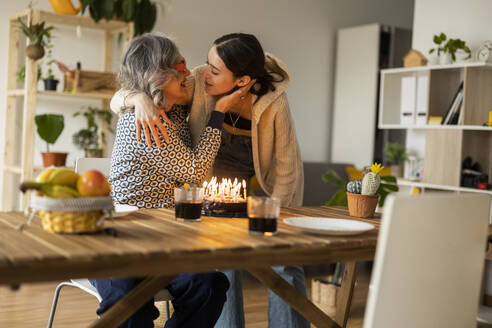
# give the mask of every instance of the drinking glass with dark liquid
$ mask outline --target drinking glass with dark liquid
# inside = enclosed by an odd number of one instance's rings
[[[203,201],[203,188],[195,187],[182,187],[178,188],[175,188],[174,192],[175,200],[175,216],[176,220],[181,221],[200,221],[202,205]]]
[[[277,223],[280,212],[280,199],[272,197],[250,196],[248,199],[247,208],[249,223],[249,230],[250,234],[255,235],[272,236],[277,234]]]

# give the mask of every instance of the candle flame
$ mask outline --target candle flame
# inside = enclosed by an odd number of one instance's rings
[[[205,181],[203,184],[204,192],[204,199],[211,201],[241,202],[245,202],[247,193],[246,192],[246,182],[243,178],[242,183],[235,177],[233,181],[231,178],[223,178],[219,184],[217,177],[212,177],[209,182]]]

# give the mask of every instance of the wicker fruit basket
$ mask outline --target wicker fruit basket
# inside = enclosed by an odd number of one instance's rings
[[[28,225],[37,211],[41,219],[43,229],[52,233],[66,233],[70,234],[79,233],[88,233],[97,232],[103,229],[104,220],[112,217],[112,213],[114,209],[111,197],[94,197],[72,198],[56,198],[44,197],[33,195],[31,199],[30,208],[31,213],[28,221]]]

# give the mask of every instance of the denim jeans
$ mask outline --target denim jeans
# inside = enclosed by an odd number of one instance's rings
[[[165,328],[196,328],[198,327],[209,328],[213,327],[221,313],[226,297],[226,292],[229,286],[228,280],[224,274],[219,272],[214,273],[194,274],[182,274],[178,276],[166,287],[173,297],[172,304],[173,302],[174,312],[171,318],[165,323]],[[97,311],[97,315],[101,315],[140,283],[144,279],[136,278],[117,279],[90,280],[103,298]],[[153,321],[159,316],[159,312],[155,306],[152,298],[130,317],[130,318],[118,327],[123,328],[154,328]]]
[[[255,174],[254,169],[251,141],[250,137],[237,135],[233,135],[223,130],[221,146],[215,161],[214,170],[214,175],[220,178],[224,177],[231,178],[237,177],[239,180],[244,179],[247,181]],[[227,299],[224,305],[222,313],[215,326],[217,328],[245,328],[243,301],[241,271],[234,270],[224,272],[229,280],[230,287],[227,293]],[[294,310],[273,292],[269,290],[268,295],[269,304],[268,313],[268,328],[309,328],[309,324],[307,320]],[[278,266],[273,268],[281,277],[305,295],[306,293],[304,271],[301,266],[289,267]],[[254,194],[266,194],[261,191]]]
[[[224,272],[230,283],[230,287],[227,293],[227,300],[224,305],[223,310],[214,328],[244,328],[245,324],[243,302],[241,271],[233,270]],[[304,317],[294,310],[278,296],[270,290],[268,290],[268,328],[309,328],[309,323]],[[271,268],[290,284],[305,295],[306,295],[305,281],[303,268],[299,266],[287,267],[280,266]]]

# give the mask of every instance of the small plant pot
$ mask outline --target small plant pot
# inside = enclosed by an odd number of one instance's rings
[[[440,65],[447,65],[452,63],[452,59],[451,54],[447,53],[441,53],[440,57],[439,58]]]
[[[66,162],[67,153],[63,152],[44,152],[40,154],[42,154],[43,162],[44,167],[56,166],[57,167],[61,166],[65,166]]]
[[[378,194],[374,195],[368,195],[354,194],[347,192],[347,198],[349,213],[350,216],[362,218],[368,218],[373,217],[378,203],[379,196]]]
[[[438,65],[440,60],[438,55],[435,54],[433,54],[429,56],[427,65]]]
[[[36,45],[32,44],[26,47],[26,56],[33,60],[38,60],[42,58],[44,56],[45,52],[44,47],[40,45]]]
[[[102,158],[103,156],[103,149],[97,148],[86,148],[85,150],[84,148],[85,156],[85,157],[90,158]]]
[[[59,82],[59,80],[53,79],[44,79],[44,84],[45,90],[50,91],[55,91],[57,90],[57,86]]]

